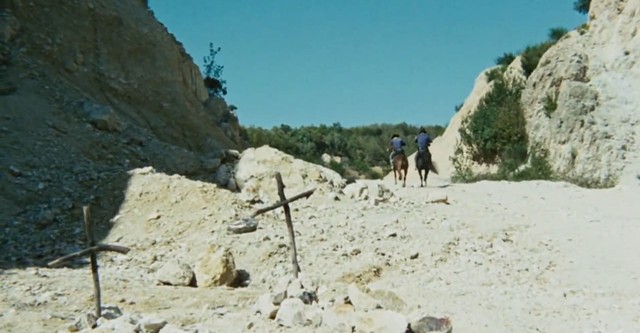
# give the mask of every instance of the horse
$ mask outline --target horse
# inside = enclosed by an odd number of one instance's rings
[[[430,171],[435,172],[433,173],[438,174],[438,171],[433,163],[431,154],[428,149],[420,151],[420,149],[416,154],[416,167],[418,171],[421,185],[419,186],[424,187],[427,185],[427,177]],[[424,170],[424,175],[422,174]]]
[[[398,180],[403,180],[403,187],[406,187],[406,181],[407,173],[409,166],[408,159],[404,153],[399,153],[393,157],[393,160],[394,182],[396,185]]]

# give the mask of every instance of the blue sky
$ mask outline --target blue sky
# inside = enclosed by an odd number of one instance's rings
[[[226,0],[150,0],[149,5],[155,15],[184,46],[197,65],[203,67],[203,57],[209,54],[209,42],[222,48],[215,61],[224,66],[222,78],[227,81],[228,93],[225,101],[237,107],[241,125],[268,128],[282,124],[299,126],[340,123],[346,127],[382,123],[407,123],[417,125],[446,125],[454,113],[454,107],[467,97],[479,72],[493,65],[496,58],[506,52],[518,52],[528,45],[546,40],[549,29],[556,27],[573,29],[586,21],[586,17],[573,10],[573,0],[315,0]]]

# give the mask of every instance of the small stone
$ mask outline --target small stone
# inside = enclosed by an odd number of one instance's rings
[[[23,176],[23,172],[21,170],[14,166],[9,166],[9,173],[14,176],[17,177]]]
[[[278,324],[282,326],[289,327],[294,327],[305,326],[310,323],[308,323],[305,317],[305,306],[301,299],[295,298],[288,298],[282,302],[279,309],[275,319]]]
[[[68,328],[70,332],[75,332],[82,331],[82,330],[95,328],[97,324],[97,319],[95,315],[91,313],[85,313],[76,318],[76,319],[72,325]]]
[[[136,328],[139,332],[144,333],[158,333],[167,323],[167,321],[156,317],[145,317],[139,321]]]
[[[280,307],[272,302],[272,297],[270,293],[266,293],[259,298],[254,306],[254,311],[261,314],[265,318],[271,319],[275,319],[277,313],[279,308]]]
[[[102,305],[101,310],[101,316],[106,319],[111,320],[115,319],[119,317],[123,314],[121,309],[118,306],[114,305]]]
[[[231,285],[234,281],[236,279],[237,273],[233,256],[230,249],[225,247],[219,248],[214,245],[210,245],[204,254],[200,258],[195,268],[195,272],[197,284],[198,287],[215,287],[225,285]]]
[[[425,316],[411,323],[410,326],[411,332],[416,333],[433,333],[431,332],[452,333],[452,325],[450,319],[447,317],[442,318],[438,318],[430,316]]]
[[[159,283],[164,285],[181,286],[195,286],[196,282],[194,272],[188,264],[182,263],[176,260],[171,260],[163,265],[156,273],[156,279]]]
[[[250,218],[245,218],[232,224],[227,227],[227,229],[230,233],[239,234],[245,233],[252,232],[257,230],[258,223],[256,219]]]

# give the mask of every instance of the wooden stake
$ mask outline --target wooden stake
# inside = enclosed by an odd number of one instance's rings
[[[308,198],[315,191],[315,187],[314,189],[309,190],[294,196],[286,200],[282,201],[270,206],[256,210],[252,215],[251,217],[256,217],[256,216],[275,209],[281,207],[299,199],[304,198]],[[281,178],[280,177],[280,182],[282,182]]]
[[[101,296],[100,283],[98,271],[97,253],[105,251],[116,252],[124,254],[128,253],[130,249],[126,247],[117,245],[101,244],[96,245],[93,230],[93,226],[89,206],[83,206],[85,234],[86,236],[87,248],[62,257],[52,261],[47,264],[50,267],[56,267],[78,257],[88,255],[90,256],[92,277],[93,277],[95,298],[96,310],[97,319],[101,317]]]
[[[60,266],[66,262],[76,258],[84,256],[91,253],[108,251],[113,252],[117,252],[123,254],[127,254],[130,250],[129,248],[122,246],[116,245],[102,244],[98,244],[98,245],[85,249],[75,252],[52,261],[47,264],[48,267],[54,268]]]
[[[93,276],[95,298],[96,310],[96,317],[99,318],[101,317],[101,296],[99,276],[98,272],[97,253],[93,250],[90,255],[92,278]],[[93,226],[91,218],[89,206],[83,206],[84,220],[87,243],[87,247],[91,248],[95,246],[95,241],[93,233]]]
[[[284,193],[284,186],[281,175],[278,171],[275,176],[277,182],[278,190],[278,194],[281,200],[281,203],[284,209],[285,215],[285,219],[290,240],[291,253],[291,257],[293,268],[293,272],[294,278],[298,278],[300,270],[299,264],[297,260],[297,251],[295,241],[295,236],[291,218],[290,208],[288,204],[287,199]]]

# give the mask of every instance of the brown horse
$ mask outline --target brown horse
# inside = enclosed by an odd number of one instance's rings
[[[426,150],[416,152],[416,167],[418,171],[421,184],[420,187],[425,187],[427,184],[427,177],[430,171],[435,172],[433,173],[438,174],[438,171],[433,163],[431,154],[428,149]]]
[[[396,185],[398,180],[403,180],[403,187],[406,187],[406,180],[408,168],[409,166],[407,157],[404,153],[400,153],[395,155],[393,159],[394,183]]]

